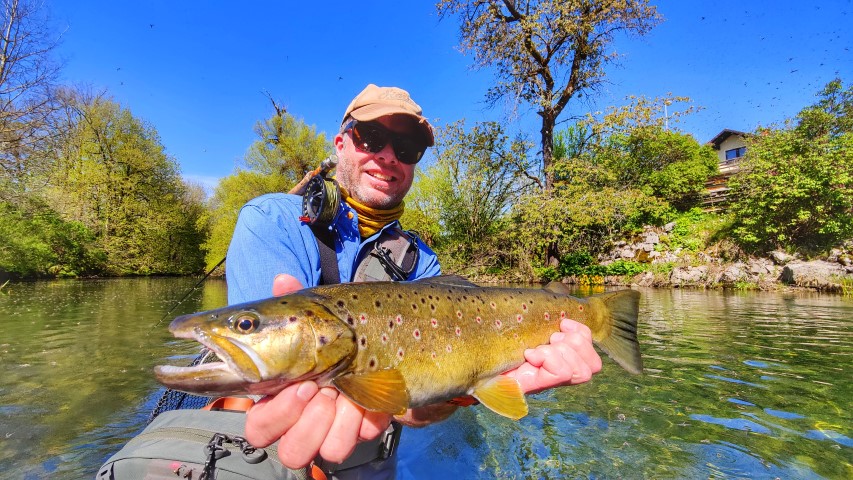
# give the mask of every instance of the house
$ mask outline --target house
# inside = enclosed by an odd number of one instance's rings
[[[738,160],[746,154],[746,137],[750,134],[730,129],[724,129],[707,143],[717,152],[719,163],[719,173],[706,181],[706,190],[702,205],[704,211],[715,211],[720,210],[723,204],[727,201],[728,189],[727,184],[728,178],[738,170]]]

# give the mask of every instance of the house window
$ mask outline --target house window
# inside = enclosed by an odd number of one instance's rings
[[[726,161],[732,161],[744,156],[746,151],[746,147],[738,147],[740,148],[731,149],[726,151],[725,154]]]

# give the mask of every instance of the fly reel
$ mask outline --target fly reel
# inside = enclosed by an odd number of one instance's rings
[[[309,180],[303,195],[302,206],[302,214],[300,220],[311,225],[330,225],[333,221],[339,210],[341,197],[340,188],[335,180],[328,179],[321,175],[316,175]]]

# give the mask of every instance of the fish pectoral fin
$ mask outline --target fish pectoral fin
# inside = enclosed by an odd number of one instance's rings
[[[409,397],[405,380],[401,372],[396,369],[385,369],[375,371],[343,375],[334,379],[331,383],[345,395],[357,404],[368,410],[396,414],[403,414],[409,408]]]
[[[501,375],[482,381],[475,387],[472,395],[485,406],[494,412],[512,419],[517,420],[527,415],[528,411],[528,406],[520,385],[516,379],[506,376]]]

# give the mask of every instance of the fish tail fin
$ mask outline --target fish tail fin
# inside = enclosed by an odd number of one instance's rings
[[[637,327],[640,293],[634,290],[625,289],[620,291],[593,296],[588,298],[591,303],[600,301],[603,305],[604,321],[610,328],[604,329],[610,333],[600,339],[595,339],[595,343],[609,356],[627,371],[634,374],[642,373],[643,368],[637,333]]]

